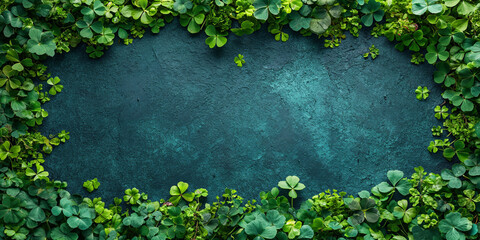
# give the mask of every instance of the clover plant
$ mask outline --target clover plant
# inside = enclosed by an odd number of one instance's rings
[[[225,34],[217,32],[217,31],[213,25],[210,25],[206,27],[205,32],[209,37],[207,38],[205,42],[210,48],[214,48],[215,46],[220,47],[221,47],[226,44],[228,38],[224,37],[228,34]]]
[[[286,179],[286,181],[282,181],[278,182],[278,186],[283,189],[288,190],[289,190],[288,196],[291,198],[291,203],[293,208],[293,199],[297,198],[298,196],[297,191],[300,191],[304,189],[305,187],[306,186],[302,183],[300,183],[300,179],[296,176],[288,176]]]
[[[424,100],[428,98],[430,92],[427,87],[423,87],[423,89],[421,86],[417,86],[419,87],[415,90],[416,98],[419,100]]]
[[[369,48],[369,52],[364,54],[363,56],[364,58],[368,58],[370,55],[372,59],[375,59],[379,54],[379,49],[377,48],[373,45],[370,47]]]
[[[93,178],[95,179],[85,181],[83,184],[83,187],[89,192],[91,192],[99,188],[100,184],[100,183],[97,178]]]
[[[244,57],[243,55],[239,54],[237,54],[239,55],[234,58],[234,62],[236,63],[238,67],[242,67],[245,62]]]
[[[188,202],[190,202],[194,200],[195,194],[193,193],[188,193],[186,192],[188,188],[189,185],[187,183],[183,182],[180,182],[176,185],[171,187],[170,190],[170,195],[172,196],[169,200],[171,203],[175,205],[179,203],[182,199]]]

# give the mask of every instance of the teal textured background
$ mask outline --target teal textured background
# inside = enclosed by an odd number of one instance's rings
[[[70,190],[75,193],[86,193],[82,188],[83,181],[97,177],[101,183],[100,190],[88,196],[102,196],[108,203],[115,196],[122,197],[124,189],[135,187],[149,194],[152,199],[168,198],[169,187],[180,181],[190,182],[191,190],[202,187],[209,189],[211,201],[227,187],[237,189],[242,197],[255,198],[261,190],[269,190],[288,175],[297,175],[308,187],[301,193],[304,199],[322,191],[333,188],[354,194],[360,190],[369,189],[385,179],[387,170],[400,169],[411,175],[415,166],[424,166],[427,171],[439,171],[449,164],[439,155],[432,155],[425,149],[432,138],[430,128],[441,123],[433,117],[433,108],[444,101],[440,97],[441,89],[432,80],[433,67],[426,65],[417,66],[410,63],[410,54],[396,51],[387,39],[371,37],[367,31],[362,31],[359,38],[348,36],[337,49],[325,49],[322,40],[291,33],[290,40],[284,43],[275,41],[265,29],[250,36],[238,37],[231,34],[226,46],[220,49],[209,49],[202,34],[192,36],[175,21],[157,35],[147,34],[129,46],[116,44],[99,60],[89,59],[83,46],[48,61],[49,72],[61,78],[65,89],[44,106],[50,114],[41,129],[43,133],[54,134],[64,129],[70,132],[71,139],[57,148],[47,159],[46,168],[55,179],[68,181]],[[427,86],[432,92],[427,101],[416,101],[414,91],[418,85]],[[375,61],[361,57],[373,43],[380,49],[380,55]],[[246,63],[243,68],[237,67],[232,59],[240,53],[245,56]]]

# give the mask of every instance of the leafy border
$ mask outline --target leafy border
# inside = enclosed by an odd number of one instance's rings
[[[477,109],[480,99],[480,5],[473,0],[330,0],[56,0],[4,0],[0,5],[0,67],[0,144],[0,239],[256,239],[440,239],[457,240],[478,238],[478,227],[480,168],[480,127]],[[443,126],[432,127],[432,135],[445,138],[432,141],[428,149],[432,154],[442,150],[444,158],[458,162],[450,169],[444,169],[440,174],[427,173],[419,166],[411,178],[405,178],[403,172],[396,170],[387,172],[388,181],[380,183],[369,192],[363,191],[356,197],[328,190],[309,199],[296,209],[293,201],[305,187],[296,176],[289,176],[270,191],[260,193],[260,202],[243,200],[234,190],[229,189],[211,205],[200,200],[208,195],[207,189],[199,189],[189,192],[187,183],[180,182],[171,188],[169,200],[152,201],[137,189],[126,189],[123,199],[116,199],[108,208],[100,198],[91,199],[68,194],[65,182],[50,180],[43,166],[45,154],[51,153],[53,147],[69,139],[69,133],[64,131],[54,136],[44,136],[35,130],[49,114],[40,106],[63,89],[59,78],[50,76],[41,62],[47,58],[68,51],[82,42],[86,43],[89,56],[97,59],[118,38],[126,44],[143,35],[147,27],[154,33],[177,16],[181,23],[192,35],[203,31],[207,36],[205,43],[211,48],[225,46],[229,32],[240,36],[254,33],[266,22],[276,41],[287,41],[289,37],[282,29],[287,26],[305,36],[316,35],[323,39],[325,47],[338,47],[346,30],[356,37],[362,25],[372,28],[372,36],[384,36],[397,43],[395,49],[412,51],[412,63],[418,64],[425,61],[435,66],[434,81],[447,89],[442,95],[446,102],[435,108],[435,117],[444,120]],[[419,101],[428,97],[428,89],[419,87],[416,92]],[[94,180],[84,183],[92,192],[101,184]],[[367,55],[378,56],[373,45]],[[33,80],[46,81],[47,92],[43,83],[35,84]],[[288,198],[281,192],[288,191]]]

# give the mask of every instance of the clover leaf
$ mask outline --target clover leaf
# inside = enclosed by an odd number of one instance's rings
[[[394,209],[393,214],[395,218],[399,219],[403,219],[404,222],[408,224],[409,223],[414,219],[417,214],[417,209],[415,208],[408,208],[408,201],[404,199],[402,199],[397,203],[398,205],[399,206],[395,206]]]
[[[78,234],[74,233],[70,227],[65,223],[64,223],[59,226],[61,227],[54,228],[51,232],[51,238],[54,240],[77,240],[78,238]]]
[[[78,208],[74,202],[67,198],[62,198],[60,201],[60,205],[58,206],[54,206],[51,210],[51,211],[54,216],[58,216],[63,213],[64,216],[69,217],[70,217],[77,214],[78,212]]]
[[[173,5],[173,9],[179,13],[182,14],[184,14],[188,11],[186,10],[192,9],[193,5],[193,3],[189,0],[176,0],[174,4]]]
[[[449,109],[445,106],[439,107],[441,106],[437,106],[434,108],[435,114],[435,118],[440,119],[446,119],[448,117],[449,113],[448,114]]]
[[[383,182],[378,185],[378,190],[382,193],[390,193],[395,191],[396,190],[401,194],[405,196],[405,195],[409,194],[409,191],[412,186],[407,180],[403,179],[404,174],[402,171],[398,170],[391,170],[387,172],[387,177],[389,180],[391,184],[387,183],[388,182]]]
[[[458,198],[459,199],[458,202],[459,206],[466,207],[470,212],[474,212],[476,209],[476,205],[479,201],[480,203],[480,195],[475,196],[476,194],[475,190],[467,189],[463,191],[463,194],[465,195],[459,195]]]
[[[425,46],[428,42],[428,39],[424,37],[424,34],[422,30],[418,30],[411,34],[406,34],[402,35],[402,47],[396,46],[397,49],[400,48],[399,50],[403,51],[403,46],[408,46],[409,50],[417,52],[420,51],[421,47]]]
[[[460,106],[462,111],[467,112],[469,112],[473,110],[474,109],[474,105],[472,101],[468,100],[469,97],[458,95],[457,96],[453,96],[451,100],[453,105],[457,107]],[[471,96],[470,97],[471,99]]]
[[[125,194],[123,198],[124,201],[133,205],[134,204],[136,204],[138,200],[139,200],[141,195],[140,194],[138,189],[134,188],[130,189],[125,190]]]
[[[294,239],[301,234],[302,222],[300,221],[296,221],[292,219],[291,219],[287,221],[282,230],[288,234],[288,238],[290,239]]]
[[[103,28],[97,40],[98,43],[108,45],[113,43],[113,39],[115,38],[115,33],[114,35],[113,29],[109,28]]]
[[[17,62],[13,65],[12,64],[12,69],[19,72],[23,71],[25,68],[26,67],[32,67],[33,65],[32,59],[30,58],[20,59],[19,54],[16,49],[8,49],[5,58],[13,62]]]
[[[140,216],[136,213],[133,213],[129,216],[124,218],[122,223],[127,226],[131,226],[135,228],[138,228],[142,226],[145,222],[145,220],[146,216]]]
[[[33,180],[35,181],[39,179],[48,179],[49,173],[46,171],[44,171],[44,167],[37,162],[36,165],[36,171],[32,170],[31,168],[27,168],[25,172],[25,175],[30,177],[34,177]]]
[[[18,75],[18,71],[13,69],[14,68],[10,65],[5,65],[2,70],[0,74],[0,87],[2,87],[6,84],[6,90],[13,89],[19,89],[22,84],[20,80],[16,77]]]
[[[363,56],[364,58],[368,58],[370,55],[373,60],[378,56],[380,51],[379,50],[379,49],[375,47],[375,45],[371,44],[373,45],[369,47],[369,52],[365,53]]]
[[[0,204],[0,218],[4,223],[9,224],[9,223],[16,224],[18,223],[28,216],[28,212],[24,209],[22,208],[25,204],[22,200],[11,197],[5,194],[4,194],[2,198],[2,202]]]
[[[466,63],[471,62],[475,62],[480,63],[480,41],[477,41],[475,44],[465,49],[465,50],[469,52],[465,55],[465,61]]]
[[[205,33],[209,36],[205,41],[205,42],[210,48],[214,48],[215,46],[220,47],[224,46],[226,44],[227,40],[228,39],[224,36],[227,36],[227,33],[223,33],[217,32],[217,31],[213,25],[208,25],[205,30]]]
[[[4,36],[8,38],[12,36],[15,32],[15,28],[22,28],[23,24],[23,23],[20,18],[14,16],[12,12],[7,10],[1,13],[0,18],[0,32],[2,32]]]
[[[443,153],[443,156],[448,159],[450,160],[456,155],[461,162],[464,162],[469,156],[469,151],[466,147],[464,142],[459,140],[458,140],[454,142],[454,147],[449,146],[451,147],[445,149]]]
[[[203,23],[205,19],[205,13],[204,15],[203,10],[200,6],[196,6],[192,11],[187,12],[187,14],[184,14],[180,15],[180,23],[183,27],[187,27],[187,30],[191,33],[197,33],[201,30],[201,26]]]
[[[381,8],[381,3],[377,2],[374,0],[370,0],[367,4],[362,7],[361,11],[364,15],[361,18],[362,23],[366,26],[369,27],[373,24],[373,20],[375,19],[375,21],[379,22],[382,20],[385,13]]]
[[[434,81],[439,84],[444,83],[445,87],[449,87],[455,84],[456,82],[455,78],[454,78],[449,74],[450,70],[450,68],[448,64],[444,62],[441,62],[436,65],[437,69],[438,70],[434,72]]]
[[[362,198],[358,199],[358,198],[351,201],[348,205],[349,209],[353,211],[354,211],[353,215],[349,218],[353,225],[358,225],[362,223],[366,220],[368,222],[373,223],[377,222],[380,216],[380,214],[376,206],[375,200],[370,198]]]
[[[11,144],[9,141],[5,141],[1,146],[0,144],[0,160],[2,160],[2,161],[8,158],[16,158],[21,150],[21,149],[20,145],[15,145],[11,146]]]
[[[297,12],[294,12],[290,14],[290,17],[291,21],[289,22],[289,26],[292,30],[296,31],[300,31],[302,29],[308,29],[310,25],[311,18],[307,18],[303,16]]]
[[[160,28],[165,26],[165,22],[164,19],[157,19],[157,20],[150,23],[149,25],[151,28],[152,33],[159,33],[160,29]],[[125,36],[124,40],[126,38]]]
[[[300,229],[300,236],[299,234],[298,239],[312,239],[314,236],[314,232],[311,226],[307,225],[303,225]]]
[[[472,155],[467,159],[466,159],[464,163],[466,167],[468,167],[469,172],[468,172],[470,176],[480,176],[480,162],[478,158],[473,155]]]
[[[102,16],[106,13],[106,9],[102,2],[100,0],[96,0],[93,5],[93,11],[94,11],[96,15],[101,16]]]
[[[185,201],[190,202],[194,200],[195,194],[193,193],[186,193],[187,190],[189,185],[187,184],[189,183],[182,182],[178,182],[177,185],[172,186],[170,189],[170,194],[172,197],[168,201],[175,205],[183,198]]]
[[[446,27],[448,28],[438,30],[441,37],[439,39],[439,44],[444,46],[448,46],[450,43],[452,39],[453,39],[455,43],[461,44],[465,39],[466,37],[464,33],[460,32],[452,32],[451,28],[450,27]]]
[[[429,92],[430,92],[426,86],[422,88],[421,86],[417,86],[419,87],[415,90],[416,98],[419,100],[424,100],[428,98],[429,94]]]
[[[425,59],[431,64],[433,64],[437,62],[437,58],[438,59],[442,61],[446,61],[447,60],[449,56],[449,52],[446,51],[446,47],[439,44],[436,48],[434,44],[430,44],[427,48],[427,52],[425,55]]]
[[[437,240],[441,240],[442,238],[440,235],[440,233],[437,228],[423,229],[423,228],[419,226],[415,226],[412,228],[413,238],[416,239],[422,239]]]
[[[255,239],[274,239],[277,233],[277,228],[268,223],[264,218],[260,217],[259,217],[254,220],[248,223],[245,228],[245,231],[248,235],[255,236]]]
[[[70,227],[74,229],[77,228],[81,230],[86,230],[93,224],[92,219],[96,218],[95,217],[95,214],[94,209],[88,207],[83,205],[83,207],[81,204],[78,212],[79,213],[74,216],[72,216],[67,219],[67,223]]]
[[[29,52],[39,55],[43,55],[45,54],[49,56],[54,56],[56,48],[56,45],[54,41],[54,36],[52,32],[48,31],[49,32],[44,32],[40,29],[34,27],[29,30],[29,34],[28,34],[30,38],[27,42],[27,48]]]
[[[327,11],[328,10],[326,10],[322,8],[318,9],[317,7],[317,10],[313,13],[314,17],[310,22],[310,24],[309,29],[314,33],[319,35],[324,33],[329,27],[331,24],[331,17]]]
[[[445,216],[445,219],[441,220],[438,226],[441,233],[444,234],[447,240],[454,240],[465,239],[465,232],[469,231],[472,227],[472,222],[466,218],[462,217],[462,215],[458,212],[451,212]]]
[[[157,12],[157,8],[154,4],[156,3],[151,4],[153,5],[148,6],[148,0],[137,0],[133,2],[134,5],[140,8],[141,9],[133,8],[131,14],[132,14],[132,18],[136,20],[140,18],[140,22],[147,25],[151,23],[154,19],[153,17]]]
[[[63,85],[59,85],[60,79],[57,77],[53,78],[50,78],[47,80],[47,84],[52,86],[49,91],[49,94],[54,95],[55,95],[63,90]]]
[[[94,179],[86,181],[83,183],[83,187],[89,192],[91,192],[99,188],[100,184],[100,183],[97,178],[94,178]]]
[[[303,190],[305,187],[306,186],[302,183],[300,183],[300,179],[296,176],[288,176],[286,179],[286,181],[280,181],[278,184],[279,187],[283,189],[289,190],[289,196],[293,199],[298,197],[296,190],[297,191]]]
[[[254,30],[253,28],[255,24],[252,22],[248,20],[241,22],[241,27],[239,28],[232,28],[231,31],[238,36],[248,35],[254,32]]]
[[[86,51],[89,55],[89,57],[94,58],[101,58],[99,57],[103,56],[104,52],[103,53],[104,47],[102,46],[93,47],[95,46],[89,46],[86,49]]]
[[[451,169],[446,169],[442,170],[441,175],[442,179],[448,181],[448,186],[451,188],[457,189],[461,187],[462,186],[462,182],[460,178],[458,178],[462,176],[466,173],[466,169],[463,165],[459,164],[454,164]]]
[[[421,15],[425,13],[427,10],[431,13],[433,14],[440,13],[442,10],[442,6],[440,3],[436,3],[439,1],[437,0],[413,0],[412,3],[412,10],[413,14],[417,15]]]
[[[85,16],[83,17],[93,18],[91,19],[95,18],[96,15],[101,16],[105,15],[106,11],[107,11],[106,8],[100,0],[96,0],[93,5],[93,9],[88,7],[84,7],[81,11],[81,13]]]
[[[458,14],[466,16],[467,15],[468,15],[476,9],[475,6],[466,1],[454,0],[445,0],[445,4],[446,6],[451,8],[457,6],[458,6],[456,9]]]
[[[101,33],[103,29],[103,23],[100,21],[93,22],[94,18],[92,17],[85,16],[84,18],[76,22],[76,26],[80,29],[80,35],[85,38],[92,38],[94,33]]]
[[[239,54],[237,54],[239,55],[234,58],[234,62],[236,63],[238,67],[242,67],[245,62],[244,57],[243,55]]]
[[[254,8],[255,7],[256,11],[254,12],[254,16],[256,19],[263,20],[267,20],[270,13],[274,15],[278,15],[280,11],[281,4],[281,0],[255,0],[253,3]]]
[[[276,29],[272,29],[270,32],[275,35],[274,39],[277,41],[279,41],[286,42],[289,38],[289,34],[287,34],[287,33],[280,30],[280,29],[274,28]]]

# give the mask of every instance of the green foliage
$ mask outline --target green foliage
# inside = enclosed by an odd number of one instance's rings
[[[205,33],[209,36],[206,40],[205,42],[210,48],[214,48],[215,46],[220,47],[224,46],[226,43],[228,38],[224,37],[228,35],[225,33],[219,33],[215,28],[213,25],[210,25],[206,27]]]
[[[297,191],[300,191],[304,189],[305,187],[306,186],[302,183],[300,183],[300,179],[296,176],[288,176],[286,179],[286,181],[282,181],[278,182],[278,186],[282,189],[289,190],[288,196],[292,198],[292,203],[294,199],[298,197]]]
[[[396,47],[398,50],[403,51],[406,46],[410,50],[416,52],[420,51],[421,47],[423,47],[428,43],[428,39],[424,36],[423,30],[420,29],[410,34],[403,34],[401,38],[401,43],[397,44]]]
[[[373,45],[370,47],[369,48],[369,52],[364,54],[363,56],[364,58],[368,58],[370,55],[372,59],[375,59],[379,54],[379,49],[377,48]]]
[[[443,130],[441,126],[435,126],[437,127],[432,127],[431,132],[432,130],[432,135],[435,136],[441,136],[443,134]]]
[[[47,80],[48,85],[52,86],[51,87],[49,91],[50,96],[51,95],[55,95],[63,90],[63,85],[59,85],[60,79],[57,77],[54,78],[51,78]]]
[[[125,190],[125,194],[123,198],[124,201],[132,205],[137,203],[139,200],[141,196],[138,189],[134,188],[130,189]]]
[[[412,12],[416,15],[421,15],[427,12],[427,11],[433,14],[436,14],[441,12],[442,11],[442,7],[441,3],[437,3],[440,1],[436,0],[413,0],[412,3]]]
[[[94,178],[94,179],[86,181],[83,183],[83,187],[89,192],[91,192],[99,188],[100,184],[100,183],[97,178]]]
[[[423,87],[423,88],[420,86],[419,85],[415,91],[416,97],[419,100],[424,100],[428,98],[430,92],[427,87]]]
[[[9,141],[5,141],[0,147],[0,160],[6,160],[7,158],[12,159],[12,158],[16,158],[21,150],[21,147],[18,145],[14,145],[13,147]]]
[[[444,220],[441,220],[439,224],[439,229],[442,234],[445,234],[446,239],[448,240],[452,240],[465,239],[465,233],[463,232],[466,232],[472,229],[472,222],[466,218],[463,218],[461,214],[457,212],[452,212],[448,214],[447,214]]]
[[[254,18],[261,20],[267,20],[270,14],[274,15],[278,15],[280,10],[281,4],[281,0],[255,0],[253,4],[256,10],[254,14]]]
[[[408,195],[409,192],[408,192],[411,187],[411,184],[403,178],[404,174],[402,171],[394,170],[390,170],[392,171],[388,171],[387,176],[390,183],[387,182],[383,182],[378,185],[377,186],[379,192],[382,193],[391,193],[397,191],[401,194],[404,195]]]
[[[412,57],[411,62],[418,65],[419,64],[423,63],[424,61],[425,63],[425,59],[423,55],[424,54],[418,53],[414,53],[416,54],[412,54]]]
[[[186,10],[192,9],[193,5],[193,3],[189,0],[176,0],[173,6],[173,9],[179,13],[182,14],[184,14],[188,11]]]
[[[353,211],[354,211],[352,216],[349,219],[353,226],[358,225],[359,225],[366,221],[370,223],[376,223],[378,220],[380,216],[379,211],[376,206],[375,200],[370,198],[362,198],[358,199],[355,199],[348,204],[349,209]]]
[[[436,106],[434,110],[435,112],[435,118],[440,119],[446,119],[449,115],[448,111],[450,110],[445,106],[439,107],[441,106]]]
[[[43,32],[41,29],[37,28],[31,28],[28,35],[29,39],[27,43],[27,48],[29,52],[39,55],[43,55],[45,54],[49,56],[54,56],[56,47],[53,34],[50,32]]]
[[[435,64],[437,61],[437,59],[441,61],[445,61],[448,59],[449,55],[450,54],[446,51],[446,47],[441,45],[438,45],[436,48],[435,45],[432,44],[427,47],[427,51],[428,51],[425,55],[425,59],[431,64]]]
[[[188,184],[183,182],[179,182],[176,186],[172,186],[170,189],[170,195],[172,196],[169,200],[171,203],[175,205],[179,203],[182,199],[188,202],[190,202],[194,200],[194,193],[188,193],[186,192],[188,188],[189,185]]]
[[[238,56],[234,58],[234,62],[236,63],[238,67],[242,67],[245,62],[244,57],[243,55],[239,54],[238,55]]]
[[[378,22],[382,20],[385,13],[381,8],[381,4],[380,3],[375,1],[376,0],[369,0],[367,4],[363,5],[361,11],[364,15],[362,16],[361,20],[364,25],[368,27],[372,25],[374,22],[374,20]]]

